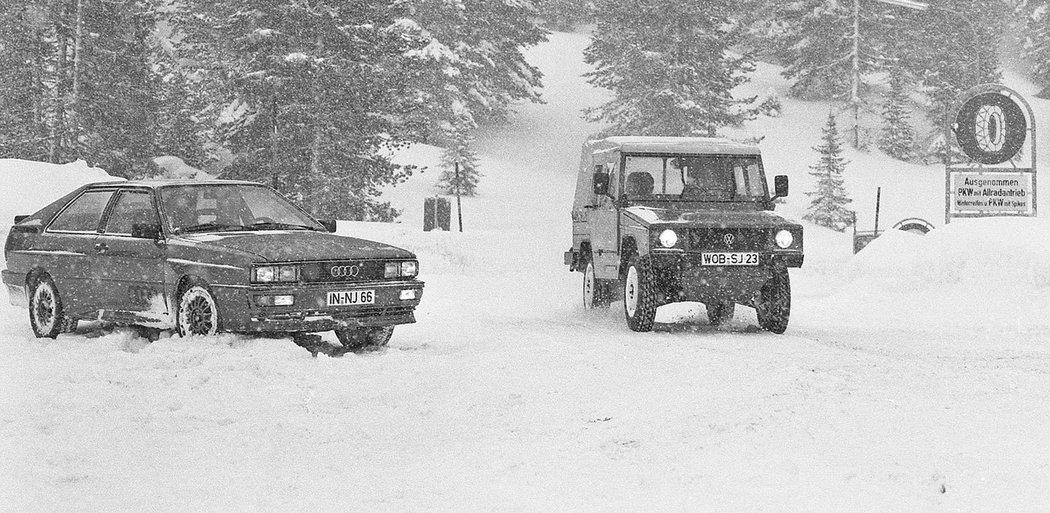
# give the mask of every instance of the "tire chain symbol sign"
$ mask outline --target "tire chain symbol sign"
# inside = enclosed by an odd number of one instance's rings
[[[959,109],[955,118],[953,128],[960,148],[966,156],[981,164],[990,165],[998,164],[1011,160],[1021,149],[1027,137],[1027,122],[1021,107],[1011,97],[995,92],[985,92],[969,98]]]

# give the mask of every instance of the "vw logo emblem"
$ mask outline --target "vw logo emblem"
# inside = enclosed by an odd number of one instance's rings
[[[357,276],[359,272],[359,267],[352,265],[344,265],[340,266],[332,266],[330,269],[330,276],[337,278],[348,278]]]
[[[732,247],[732,246],[735,241],[735,237],[732,233],[728,233],[724,235],[723,235],[722,239],[726,247]]]

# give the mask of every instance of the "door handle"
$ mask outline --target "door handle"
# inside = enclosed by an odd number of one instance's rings
[[[97,253],[105,253],[108,249],[108,245],[104,243],[97,243],[93,246]]]

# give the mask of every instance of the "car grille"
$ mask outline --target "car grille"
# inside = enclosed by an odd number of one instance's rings
[[[689,248],[693,250],[729,252],[736,251],[761,251],[769,248],[771,241],[769,231],[761,229],[733,228],[697,228],[689,230]]]
[[[384,279],[385,261],[359,260],[355,261],[344,261],[310,262],[301,265],[301,276],[303,281],[309,283],[321,283],[325,282],[334,283],[372,281]]]

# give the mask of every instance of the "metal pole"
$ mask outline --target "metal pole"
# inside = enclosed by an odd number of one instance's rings
[[[875,214],[874,235],[878,237],[878,227],[880,211],[881,195],[881,187],[877,187],[877,194]]]
[[[463,233],[462,207],[461,206],[460,179],[459,165],[458,161],[454,163],[456,190],[457,208],[458,220],[459,228],[459,232]]]
[[[272,132],[271,137],[271,162],[272,186],[275,190],[278,189],[278,170],[276,158],[277,146],[278,122],[277,118],[278,112],[278,106],[276,93],[272,94],[271,113]]]

